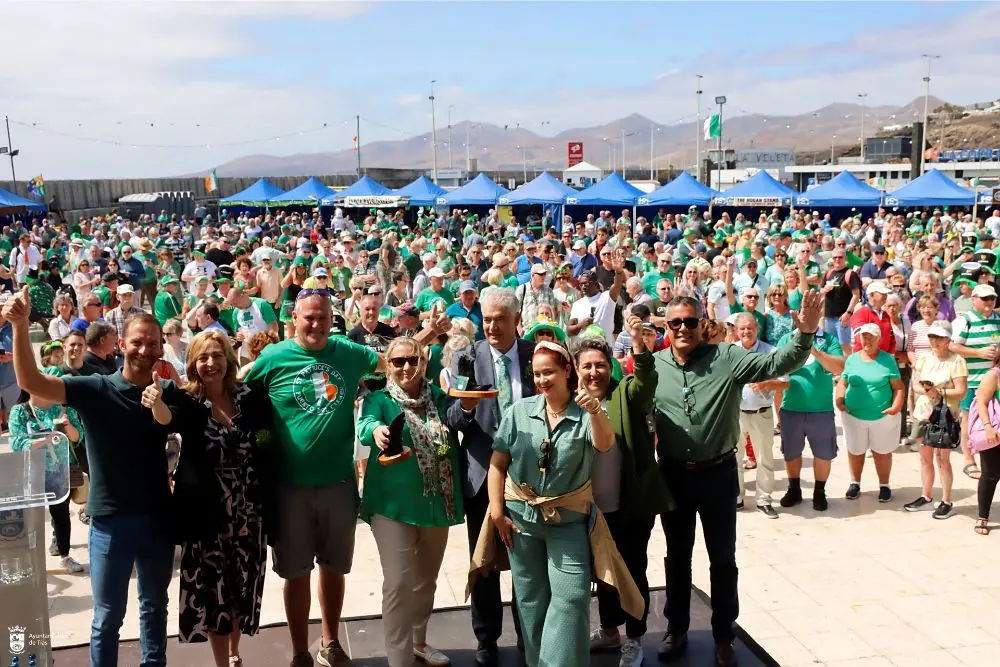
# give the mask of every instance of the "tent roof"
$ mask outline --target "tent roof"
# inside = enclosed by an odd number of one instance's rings
[[[332,203],[330,199],[340,202],[349,197],[365,197],[391,195],[395,194],[388,188],[364,174],[360,179],[350,186],[324,199],[323,203],[326,204]]]
[[[639,197],[645,195],[642,191],[624,180],[621,175],[613,171],[608,177],[576,194],[569,196],[565,202],[569,205],[615,206],[620,205],[628,206],[635,205]]]
[[[687,172],[683,171],[674,179],[665,185],[647,194],[640,195],[637,204],[641,206],[671,206],[686,205],[708,206],[714,196],[719,195],[717,191],[701,183]]]
[[[564,170],[564,174],[568,172],[571,173],[584,171],[588,172],[595,171],[603,172],[603,169],[588,162],[583,161],[575,165]]]
[[[498,203],[504,205],[535,204],[559,204],[564,202],[568,196],[576,196],[580,192],[564,184],[545,170],[533,180],[502,196],[498,199]]]
[[[316,205],[324,198],[333,194],[334,190],[323,183],[314,177],[311,177],[300,185],[272,199],[271,202],[278,202],[289,204]]]
[[[495,182],[484,173],[480,173],[477,177],[465,185],[438,198],[436,203],[442,205],[495,205],[499,197],[508,193],[509,191]]]
[[[715,197],[715,204],[723,206],[791,206],[791,201],[797,194],[793,189],[779,182],[766,171],[760,170],[750,179],[726,191],[722,192]]]
[[[0,188],[0,209],[7,208],[16,208],[23,207],[30,211],[36,211],[41,212],[47,209],[46,203],[37,200],[23,197],[16,194]]]
[[[882,200],[882,192],[862,182],[846,169],[829,181],[796,197],[795,200],[796,206],[837,207],[869,207],[878,206]]]
[[[394,195],[409,197],[409,204],[417,206],[433,206],[437,199],[448,192],[436,184],[426,176],[422,175],[414,181],[403,187],[393,190]]]
[[[902,187],[886,195],[883,203],[888,206],[944,206],[948,205],[965,206],[972,206],[976,197],[973,191],[960,186],[941,172],[935,169],[931,169],[921,176]]]
[[[258,206],[263,205],[283,193],[283,190],[273,184],[265,178],[261,178],[251,186],[242,191],[228,197],[223,198],[219,200],[220,204],[233,204],[254,205]]]

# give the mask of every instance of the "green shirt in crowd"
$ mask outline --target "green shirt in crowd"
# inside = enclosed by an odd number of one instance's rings
[[[778,347],[766,354],[750,352],[738,345],[724,344],[717,345],[701,344],[685,365],[678,365],[670,348],[654,354],[658,381],[654,402],[658,454],[661,460],[697,462],[710,461],[734,450],[740,434],[739,421],[743,384],[758,382],[789,373],[799,367],[809,356],[814,335],[794,332],[789,345]]]
[[[873,421],[883,418],[883,411],[892,405],[892,393],[891,380],[901,378],[894,356],[880,350],[874,362],[865,360],[859,351],[847,357],[841,379],[847,383],[845,402],[850,415],[860,420]]]
[[[246,380],[249,384],[257,384],[267,391],[272,404],[275,439],[284,468],[284,481],[297,486],[324,486],[354,479],[354,401],[362,377],[375,371],[378,364],[378,354],[373,350],[341,337],[331,337],[323,350],[306,350],[293,339],[267,346],[255,363]]]
[[[645,293],[655,299],[659,296],[656,290],[657,283],[662,279],[673,280],[672,272],[663,273],[654,271],[645,274],[642,278],[642,285]]]
[[[154,315],[161,325],[165,324],[168,320],[176,317],[180,317],[183,306],[181,298],[170,293],[164,290],[158,292],[154,301],[153,310]]]
[[[433,291],[429,286],[418,294],[414,304],[420,312],[428,312],[432,310],[433,306],[436,301],[442,301],[444,306],[439,309],[443,313],[444,308],[454,303],[454,298],[448,289],[444,288],[438,292]]]
[[[960,345],[977,350],[987,348],[995,344],[1000,344],[1000,316],[995,311],[988,317],[984,317],[972,309],[955,319],[953,323],[952,343]],[[984,374],[992,367],[992,359],[983,359],[971,357],[967,357],[968,375],[968,388],[973,389],[978,387]]]
[[[101,284],[93,288],[92,293],[100,298],[101,302],[104,307],[111,307],[111,291],[105,285]]]
[[[833,395],[833,377],[811,353],[803,366],[789,375],[790,386],[784,391],[781,409],[796,412],[832,412],[834,408]],[[828,332],[820,332],[814,338],[813,347],[829,355],[842,356],[842,348],[836,335]],[[780,348],[790,343],[795,332],[783,335],[776,345]]]
[[[453,473],[454,509],[452,518],[448,518],[442,494],[428,495],[424,494],[424,482],[416,455],[392,466],[370,465],[366,474],[360,516],[369,523],[373,514],[377,514],[404,524],[422,527],[444,527],[463,523],[462,486],[459,476],[458,442],[452,434],[448,455],[451,460]],[[357,425],[358,437],[362,445],[372,448],[372,457],[378,452],[372,435],[378,426],[387,426],[402,412],[397,404],[384,389],[365,395]],[[431,381],[430,389],[442,423],[447,423],[448,396]],[[403,444],[412,449],[413,445],[408,426],[403,426]]]

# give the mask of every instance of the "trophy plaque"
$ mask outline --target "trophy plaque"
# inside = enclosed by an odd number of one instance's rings
[[[448,391],[448,396],[459,398],[473,398],[480,399],[498,397],[499,390],[490,386],[477,384],[475,376],[475,346],[473,345],[466,354],[461,355],[457,361],[457,376],[453,378],[452,385]]]
[[[389,425],[389,443],[386,449],[379,454],[377,458],[379,463],[385,466],[392,465],[403,461],[411,456],[412,450],[402,445],[402,434],[404,423],[404,416],[401,412]]]

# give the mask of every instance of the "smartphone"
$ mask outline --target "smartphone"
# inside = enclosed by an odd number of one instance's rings
[[[595,316],[596,312],[596,307],[592,307],[590,310],[590,319],[593,320]]]

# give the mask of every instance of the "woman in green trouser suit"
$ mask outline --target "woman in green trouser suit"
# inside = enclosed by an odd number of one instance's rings
[[[591,552],[587,514],[560,509],[558,519],[545,520],[539,510],[524,501],[504,499],[508,474],[511,483],[528,494],[549,497],[563,496],[588,485],[595,451],[607,451],[614,443],[614,432],[600,401],[581,386],[573,397],[576,380],[570,355],[562,344],[547,341],[536,344],[532,360],[533,375],[538,395],[520,400],[504,415],[496,435],[488,479],[491,518],[508,550],[526,660],[529,667],[574,667],[589,663],[588,644],[591,570]]]
[[[456,438],[446,425],[448,398],[444,392],[425,379],[426,353],[413,338],[401,337],[391,341],[385,353],[388,361],[388,383],[385,389],[369,393],[364,400],[357,430],[361,444],[385,449],[389,443],[390,424],[402,413],[404,417],[402,441],[413,452],[409,458],[390,465],[370,464],[367,469],[360,516],[371,525],[379,553],[384,576],[382,608],[385,643],[390,667],[408,667],[417,656],[424,664],[442,666],[450,664],[448,657],[426,643],[426,627],[432,611],[437,577],[443,558],[450,526],[461,523],[464,517]]]

